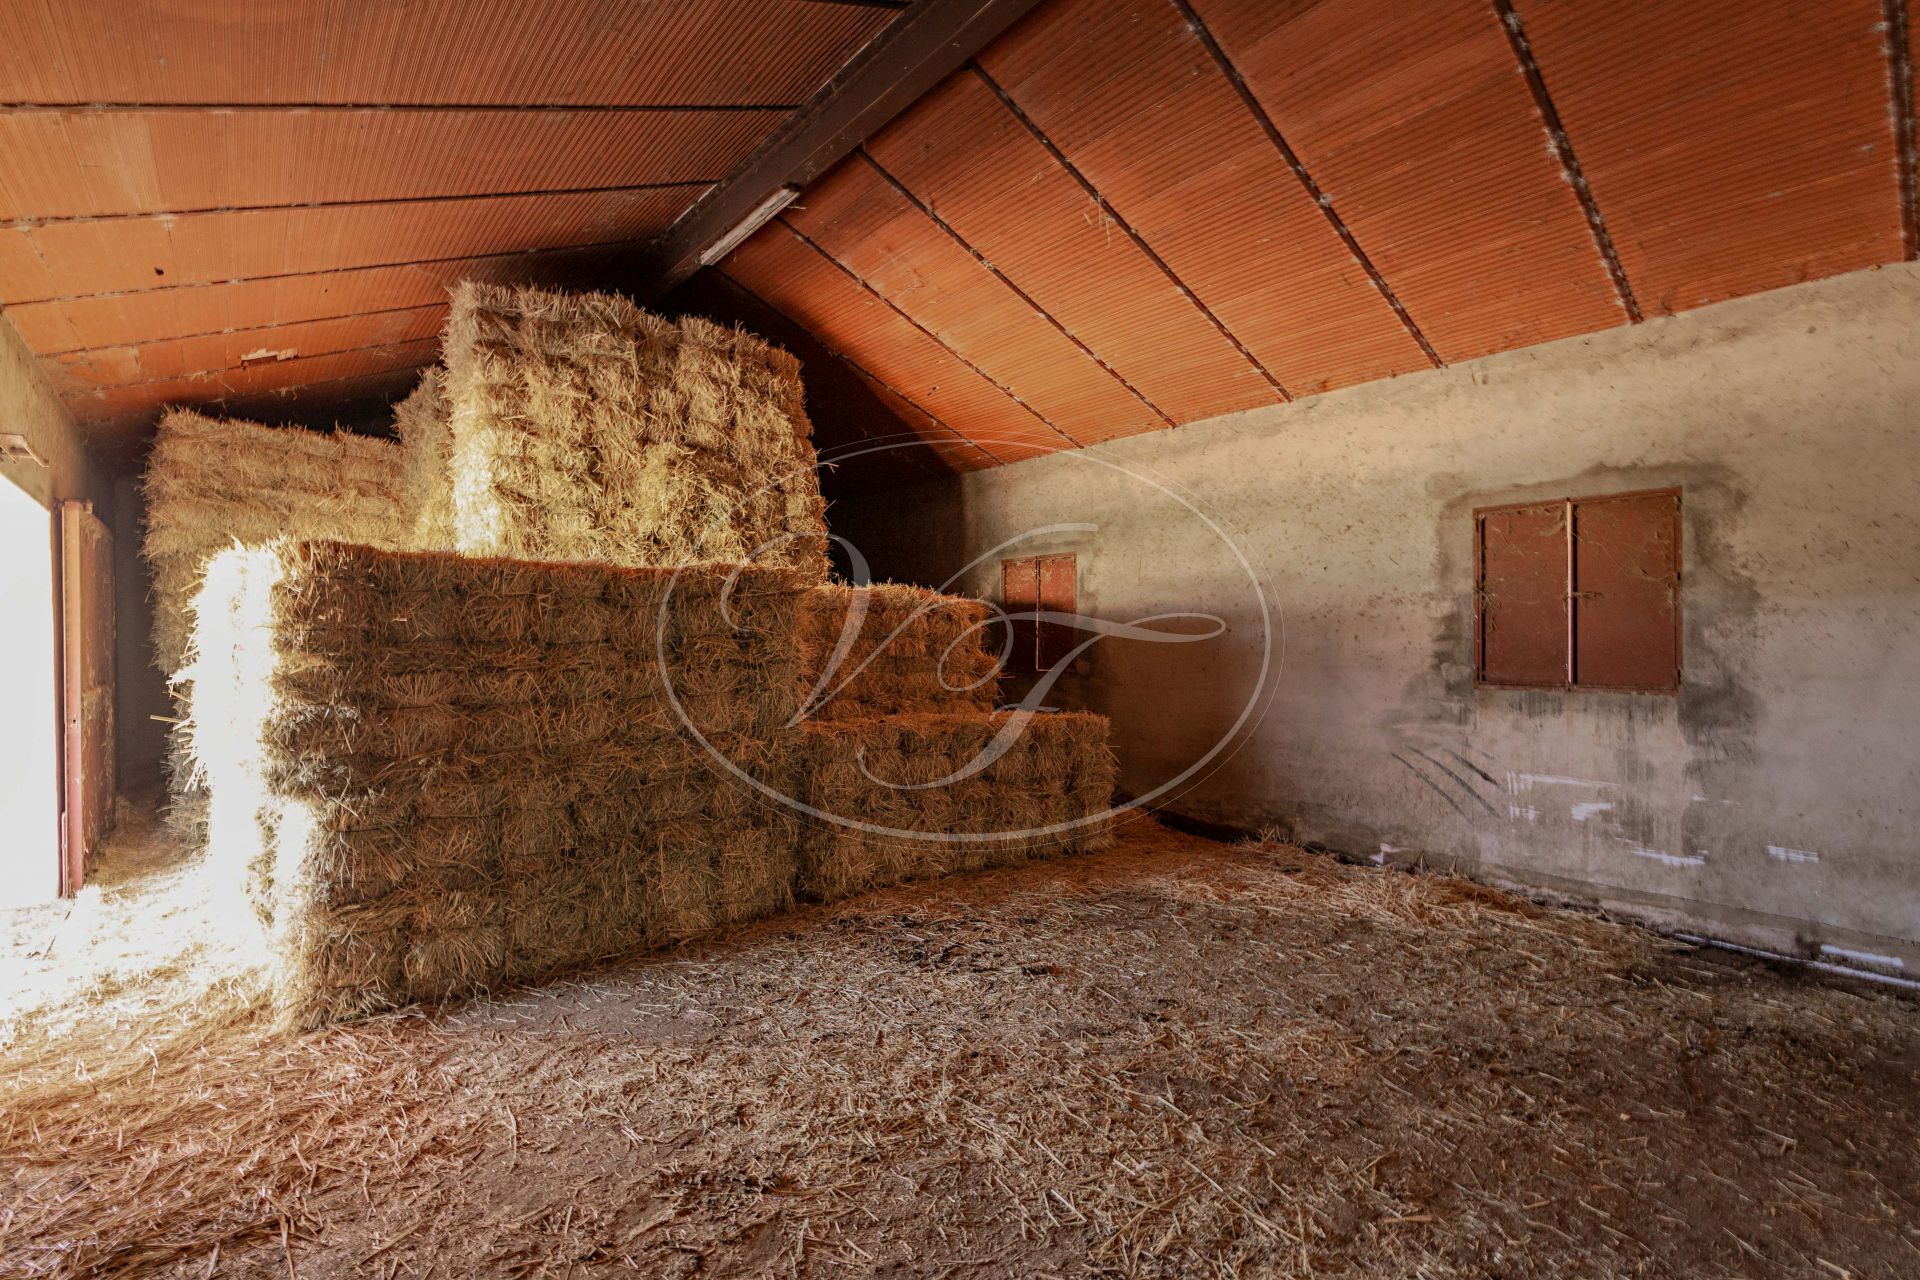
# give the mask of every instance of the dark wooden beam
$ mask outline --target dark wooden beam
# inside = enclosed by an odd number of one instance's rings
[[[700,256],[784,187],[802,187],[852,151],[1037,5],[1039,0],[922,0],[905,10],[853,58],[820,92],[657,239],[630,291],[644,303],[674,287],[698,269]]]

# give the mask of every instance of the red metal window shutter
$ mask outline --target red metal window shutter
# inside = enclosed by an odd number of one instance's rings
[[[1038,560],[1029,559],[1003,561],[1002,607],[1010,614],[1033,612],[1040,608],[1040,573]],[[1034,664],[1038,649],[1037,628],[1034,620],[1016,618],[1010,624],[1012,640],[1004,669],[1011,673],[1032,673],[1035,669]]]
[[[1476,607],[1480,680],[1493,684],[1560,687],[1569,683],[1567,589],[1568,575],[1567,502],[1482,511],[1477,518],[1478,585]]]
[[[1037,562],[1039,608],[1044,611],[1065,614],[1076,613],[1076,561],[1073,555],[1041,557]],[[1043,622],[1038,629],[1036,669],[1045,671],[1065,657],[1081,639],[1073,627],[1057,622]]]
[[[1573,601],[1574,681],[1582,687],[1670,690],[1677,685],[1679,665],[1680,495],[1672,491],[1576,500],[1573,506]]]

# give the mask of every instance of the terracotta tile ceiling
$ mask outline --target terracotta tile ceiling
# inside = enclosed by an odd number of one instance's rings
[[[724,274],[906,403],[1010,462],[1026,448],[1067,448],[1521,347],[1915,255],[1911,26],[1902,0],[1417,0],[1047,0],[720,265]]]
[[[1917,245],[1910,0],[1048,0],[827,173],[791,207],[667,303],[748,324],[802,352],[819,435],[843,443],[900,433],[929,445],[916,473],[979,468],[1252,409],[1915,255]],[[405,7],[316,0],[183,8],[120,0],[77,7],[32,0],[0,9],[0,298],[75,410],[107,436],[135,434],[172,399],[296,419],[403,394],[432,350],[448,283],[465,277],[617,284],[610,262],[667,226],[886,25],[889,9],[802,0],[553,0],[423,0]]]
[[[77,416],[107,445],[135,438],[165,402],[250,406],[273,419],[352,413],[404,392],[419,366],[432,360],[448,284],[461,278],[597,283],[612,262],[657,235],[813,95],[894,16],[886,7],[790,0],[419,0],[406,6],[335,0],[263,0],[243,5],[155,5],[144,0],[23,0],[0,10],[0,302]]]

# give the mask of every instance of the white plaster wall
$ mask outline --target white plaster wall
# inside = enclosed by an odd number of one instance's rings
[[[1824,945],[1893,959],[1920,975],[1920,268],[1902,263],[1695,312],[1115,443],[1097,455],[1190,493],[1243,547],[1283,622],[1284,658],[1263,715],[1234,755],[1171,806],[1193,816],[1251,829],[1265,826],[1348,853],[1438,863],[1770,947],[1816,952]],[[1065,695],[1113,716],[1125,785],[1142,792],[1175,773],[1229,727],[1260,666],[1259,615],[1243,575],[1199,520],[1131,477],[1064,454],[834,508],[831,518],[885,576],[935,582],[998,541],[1042,524],[1086,521],[1098,532],[1048,535],[1030,549],[1079,552],[1082,609],[1115,620],[1181,607],[1226,617],[1227,637],[1181,648],[1103,641]],[[1472,506],[1672,485],[1684,487],[1684,677],[1681,696],[1520,693],[1474,688],[1470,675]],[[962,581],[981,595],[997,590],[997,556]]]
[[[83,442],[70,416],[47,384],[34,357],[11,323],[0,317],[0,432],[24,434],[47,466],[43,468],[26,463],[0,462],[0,475],[32,495],[44,508],[57,500],[70,498],[95,501],[96,513],[109,520],[111,509],[110,484]]]

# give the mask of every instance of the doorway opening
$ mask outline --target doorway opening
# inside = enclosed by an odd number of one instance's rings
[[[61,892],[61,855],[59,831],[59,766],[61,747],[56,651],[57,639],[53,527],[51,513],[29,494],[11,483],[0,481],[0,614],[0,669],[7,674],[9,711],[0,720],[0,908],[50,901]]]

